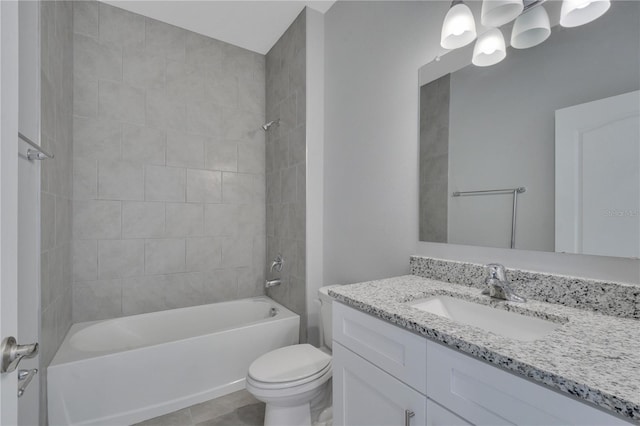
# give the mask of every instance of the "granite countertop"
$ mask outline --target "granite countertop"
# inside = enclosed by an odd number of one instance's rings
[[[530,300],[523,304],[493,300],[486,296],[482,296],[477,288],[443,282],[411,275],[336,287],[329,289],[329,295],[341,302],[367,313],[512,372],[587,401],[640,424],[640,320],[617,317],[561,305]],[[531,341],[514,340],[416,309],[404,303],[435,295],[447,295],[561,323],[563,324],[542,339]]]

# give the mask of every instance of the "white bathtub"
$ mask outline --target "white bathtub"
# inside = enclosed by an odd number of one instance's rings
[[[125,425],[151,418],[236,391],[244,388],[245,375],[251,362],[268,351],[298,342],[299,316],[265,296],[235,301],[157,312],[114,319],[74,324],[71,328],[48,369],[47,377],[49,421],[51,425],[85,424],[90,425]]]

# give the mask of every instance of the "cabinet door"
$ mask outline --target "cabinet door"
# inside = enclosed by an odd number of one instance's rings
[[[521,378],[441,345],[430,341],[428,345],[427,370],[428,377],[427,388],[427,396],[449,410],[477,425],[547,425],[612,426],[629,424],[621,419]]]
[[[334,341],[333,348],[333,411],[334,415],[333,424],[337,426],[369,426],[374,425],[381,426],[385,425],[394,426],[402,425],[409,426],[420,426],[426,424],[426,397]]]
[[[333,305],[333,339],[379,368],[405,383],[422,394],[426,394],[426,339],[374,317],[334,301]]]
[[[471,426],[471,424],[433,401],[427,398],[427,413],[426,426]]]

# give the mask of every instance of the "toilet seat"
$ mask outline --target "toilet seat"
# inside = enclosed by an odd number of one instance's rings
[[[327,376],[327,379],[332,376],[332,367],[330,363],[321,370],[321,371],[302,379],[294,381],[273,383],[260,381],[250,376],[247,377],[247,382],[255,387],[266,391],[269,390],[279,390],[296,388],[317,381],[319,385],[324,382],[323,376]]]
[[[247,375],[246,386],[247,390],[257,398],[266,402],[265,398],[275,398],[282,399],[303,397],[303,395],[321,388],[325,383],[331,379],[333,374],[330,364],[322,373],[315,375],[313,379],[310,378],[302,381],[283,383],[265,383],[256,381]]]
[[[268,384],[284,384],[293,385],[298,382],[304,383],[313,380],[313,376],[317,376],[325,370],[331,361],[331,356],[309,344],[298,344],[277,349],[266,354],[255,360],[249,367],[248,376],[257,382]]]

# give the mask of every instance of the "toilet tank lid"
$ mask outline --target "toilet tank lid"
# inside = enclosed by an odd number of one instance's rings
[[[316,374],[324,369],[331,362],[331,356],[323,352],[309,344],[299,344],[280,348],[261,356],[252,363],[249,368],[249,376],[256,380],[266,383],[277,383],[290,382],[300,380]]]

